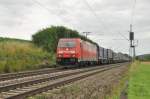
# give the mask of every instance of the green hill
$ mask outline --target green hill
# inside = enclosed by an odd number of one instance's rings
[[[150,54],[145,54],[143,55],[136,56],[138,57],[136,58],[142,61],[150,61]]]
[[[26,70],[31,69],[29,70],[34,69],[42,68],[44,67],[40,67],[44,64],[54,64],[55,60],[54,54],[51,54],[45,51],[40,48],[39,48],[34,45],[29,41],[16,39],[4,38],[0,38],[0,72],[14,72]]]
[[[1,37],[0,38],[0,42],[8,41],[12,41],[25,42],[30,42],[32,41],[19,39],[13,38]]]

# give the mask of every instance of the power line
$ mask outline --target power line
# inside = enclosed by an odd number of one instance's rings
[[[107,28],[102,20],[100,20],[97,14],[89,4],[87,1],[88,0],[84,0],[85,2],[85,3],[90,10],[97,19],[99,21],[101,22],[99,23],[103,23],[102,24],[105,29],[106,30],[110,30],[108,29]],[[46,10],[51,13],[51,10],[42,4],[38,1],[36,0],[31,0],[35,3],[38,4],[38,5]],[[126,37],[119,32],[118,34],[120,34],[124,39],[128,40]],[[59,16],[59,18],[60,18],[60,17]],[[61,19],[62,21],[62,18]]]
[[[119,32],[118,32],[125,40],[129,41],[129,39],[125,36]]]
[[[101,24],[102,22],[101,26],[102,24],[105,29],[106,31],[107,28],[102,20],[100,20],[98,15],[97,14],[90,5],[87,0],[82,0],[84,1],[86,5],[93,14],[97,19],[99,21],[100,21]]]
[[[46,10],[50,13],[52,13],[52,10],[47,7],[43,4],[41,3],[37,0],[31,0],[36,4],[40,6],[40,7],[45,9]],[[54,13],[61,21],[64,21],[62,17],[59,16],[61,15],[57,15]],[[69,23],[68,20],[67,23]],[[65,23],[66,23],[66,22],[65,21]]]
[[[40,2],[37,0],[32,0],[33,2],[46,10],[51,13],[52,13],[57,16],[60,20],[58,20],[64,22],[65,27],[66,26],[68,25],[72,27],[73,27],[75,23],[73,23],[70,21],[65,20],[65,16],[62,16],[60,12],[59,11],[59,15],[58,16],[55,12],[54,14],[53,11]],[[59,10],[62,11],[62,9],[60,8],[63,8],[59,6]],[[63,7],[64,7],[64,6],[63,5]],[[67,23],[67,24],[66,25],[66,23]]]
[[[99,20],[99,18],[97,14],[90,5],[87,1],[88,0],[84,0],[85,3],[89,9],[98,20]],[[129,39],[121,33],[118,31],[118,33],[116,34],[118,34],[124,38],[125,40],[129,41]],[[101,20],[100,20],[102,24],[105,29],[106,30],[110,30],[105,27],[107,26],[105,26],[103,21]]]
[[[92,32],[82,32],[84,33],[86,38],[88,37],[88,35]]]
[[[51,13],[51,10],[42,4],[38,1],[36,0],[32,0],[33,2],[37,4],[41,7],[45,9],[49,12]]]
[[[105,29],[106,30],[110,30],[108,29],[107,28],[102,20],[100,20],[97,14],[90,5],[87,0],[84,0],[85,3],[90,10],[93,14],[102,24]],[[116,32],[126,40],[129,41],[129,39],[125,36],[119,32]]]
[[[132,10],[131,10],[131,23],[130,23],[130,49],[131,49],[131,56],[132,56],[132,54],[133,54],[133,60],[135,60],[136,52],[135,52],[135,47],[136,47],[135,44],[134,44],[135,42],[134,42],[135,40],[134,40],[134,32],[132,32],[132,25],[133,25],[134,14],[135,14],[136,0],[134,0],[134,3],[132,7]],[[133,53],[132,53],[133,52]]]
[[[132,25],[134,20],[133,19],[135,14],[135,10],[137,1],[135,0],[134,1],[134,3],[132,7],[131,14],[131,23]]]

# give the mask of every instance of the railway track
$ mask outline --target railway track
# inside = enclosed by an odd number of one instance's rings
[[[16,79],[6,81],[2,81],[0,84],[0,99],[22,99],[27,97],[30,96],[55,88],[59,86],[61,86],[65,84],[70,83],[74,81],[76,81],[89,76],[114,68],[121,66],[126,64],[127,63],[124,63],[120,64],[115,64],[106,66],[96,67],[85,68],[72,70],[68,70],[60,72],[46,74],[33,76]]]
[[[61,71],[62,68],[47,68],[43,69],[29,71],[14,73],[12,73],[0,74],[0,81],[11,80],[11,79],[20,78],[24,77],[37,75],[51,73]]]

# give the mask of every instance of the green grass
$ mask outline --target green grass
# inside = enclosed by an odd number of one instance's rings
[[[150,61],[150,54],[143,54],[145,55],[140,55],[136,57],[138,60],[145,61]]]
[[[126,81],[128,80],[128,76],[127,72],[128,74],[128,70],[122,77],[123,78],[119,81],[118,86],[116,86],[113,88],[113,92],[111,97],[107,99],[120,99],[121,92],[123,91],[127,92],[126,89]]]
[[[42,49],[35,46],[30,42],[28,41],[6,39],[2,39],[4,40],[0,40],[0,73],[7,72],[16,72],[26,70],[28,70],[42,68],[44,67],[39,66],[46,63],[50,64],[54,64],[55,62],[55,58],[53,53],[49,53],[45,51],[42,50]]]
[[[13,41],[22,42],[26,42],[24,43],[29,42],[30,42],[32,41],[19,39],[13,38],[9,38],[5,37],[4,39],[4,37],[0,37],[0,42],[9,41]]]
[[[145,62],[134,62],[136,63],[132,64],[130,71],[129,87],[128,90],[128,99],[150,99],[150,61],[149,63],[147,62],[143,63]]]

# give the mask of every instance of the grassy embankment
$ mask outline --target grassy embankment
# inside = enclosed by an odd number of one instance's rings
[[[144,55],[140,55],[136,57],[138,60],[143,61],[150,61],[150,54],[142,54]]]
[[[121,97],[122,91],[123,93],[123,90],[125,95],[127,93],[127,89],[126,86],[127,88],[127,83],[129,76],[128,77],[128,72],[127,70],[119,81],[118,80],[117,86],[113,87],[112,89],[112,91],[113,89],[112,94],[108,99],[120,99]]]
[[[115,88],[113,89],[115,89],[113,95],[114,96],[110,99],[120,99],[120,95],[123,90],[125,94],[126,92],[127,94],[128,99],[150,99],[150,75],[149,77],[150,71],[150,62],[141,62],[137,61],[133,63],[132,63],[130,67],[128,72],[126,74],[122,79],[120,82],[119,86]],[[128,79],[128,87],[127,89],[126,82]]]
[[[134,62],[136,63],[132,64],[130,71],[129,87],[128,90],[128,99],[150,99],[150,74],[149,76],[150,72],[150,62]]]
[[[0,73],[7,72],[16,72],[26,70],[28,70],[42,68],[41,65],[45,63],[53,64],[55,61],[54,54],[47,53],[47,52],[42,50],[42,49],[35,46],[29,41],[21,40],[14,39],[0,38]]]

